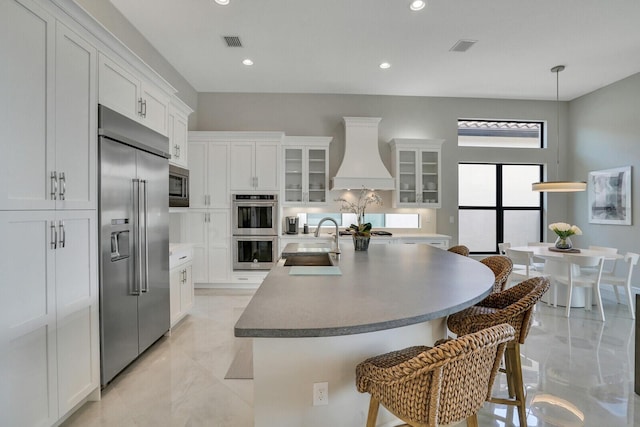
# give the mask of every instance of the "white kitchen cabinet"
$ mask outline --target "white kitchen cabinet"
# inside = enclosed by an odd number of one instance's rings
[[[167,135],[168,110],[170,98],[168,94],[151,83],[146,81],[133,70],[122,63],[113,59],[101,52],[99,56],[99,103],[108,107],[162,134]]]
[[[0,209],[95,209],[96,205],[96,81],[96,51],[93,46],[30,1],[3,1],[0,7],[3,30],[0,45],[5,65],[1,67],[0,84],[2,88],[2,123],[0,127],[0,139],[4,154],[0,161]]]
[[[99,352],[97,261],[97,231],[95,211],[44,211],[0,211],[0,232],[3,236],[3,242],[0,246],[0,267],[5,279],[0,300],[0,331],[2,394],[0,401],[0,425],[50,425],[99,387]]]
[[[168,115],[168,133],[171,158],[169,162],[179,167],[188,168],[188,146],[187,142],[188,128],[188,117],[194,111],[178,98],[174,96],[169,104]]]
[[[193,269],[192,273],[193,283],[229,283],[231,267],[230,254],[230,222],[228,209],[196,210],[191,210],[181,214],[182,221],[181,228],[181,242],[193,244]]]
[[[192,248],[181,248],[177,250],[171,250],[170,257],[170,322],[172,327],[176,325],[189,311],[193,306],[193,300],[194,290],[192,278]]]
[[[233,191],[279,191],[278,183],[280,142],[282,138],[281,133],[276,136],[266,137],[257,141],[242,140],[243,135],[239,134],[236,137],[241,139],[230,141],[230,160],[229,164],[230,176],[230,189]]]
[[[444,140],[406,139],[394,139],[390,142],[392,150],[392,164],[396,187],[393,193],[393,207],[416,207],[439,208],[441,204],[441,147]]]
[[[293,137],[286,136],[283,140],[283,186],[281,200],[284,206],[302,206],[325,205],[327,202],[329,161],[328,150],[332,137]]]
[[[230,202],[228,170],[229,152],[229,143],[216,141],[201,134],[205,134],[208,132],[189,132],[189,150],[190,154],[188,164],[190,172],[190,208],[230,208]]]

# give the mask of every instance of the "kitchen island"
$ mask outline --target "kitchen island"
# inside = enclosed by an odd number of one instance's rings
[[[253,338],[254,374],[254,408],[255,426],[346,426],[365,425],[369,397],[355,390],[355,366],[361,361],[374,355],[414,345],[429,345],[446,334],[445,317],[479,301],[490,293],[494,279],[493,273],[480,262],[426,245],[371,245],[368,252],[354,252],[351,244],[343,244],[343,252],[336,264],[341,275],[292,275],[282,260],[271,270],[236,324],[235,336]],[[313,383],[328,382],[328,406],[313,406]],[[379,420],[391,419],[388,413],[381,411]]]

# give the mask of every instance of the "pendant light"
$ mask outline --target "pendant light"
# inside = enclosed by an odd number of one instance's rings
[[[540,192],[576,192],[585,191],[587,186],[586,182],[582,181],[549,181],[545,182],[537,182],[532,184],[532,190]],[[559,179],[560,147],[560,120],[559,97],[559,73],[565,69],[565,65],[559,65],[551,68],[551,72],[556,73],[556,101],[557,123],[557,151],[556,162],[557,176]]]

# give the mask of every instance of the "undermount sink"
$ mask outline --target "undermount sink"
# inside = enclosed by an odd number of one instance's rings
[[[311,255],[299,255],[291,256],[287,257],[285,261],[284,266],[334,266],[330,254],[326,253],[321,254]]]

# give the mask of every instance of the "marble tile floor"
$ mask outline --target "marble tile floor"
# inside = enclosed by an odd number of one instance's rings
[[[171,336],[163,338],[123,372],[102,391],[102,401],[85,404],[62,425],[66,427],[115,426],[119,427],[176,426],[248,427],[253,425],[252,412],[253,393],[251,380],[225,380],[224,376],[242,342],[233,336],[233,326],[252,295],[253,291],[197,289],[194,309],[172,332]],[[541,303],[537,306],[533,325],[526,344],[521,347],[524,379],[527,390],[528,426],[533,427],[599,427],[640,426],[640,396],[634,394],[633,376],[634,350],[634,325],[625,306],[605,301],[606,323],[599,322],[597,310],[573,309],[569,319],[565,318],[563,311]],[[479,426],[510,427],[519,425],[516,408],[486,403],[479,413]],[[502,375],[496,382],[494,394],[506,394],[506,383]]]

